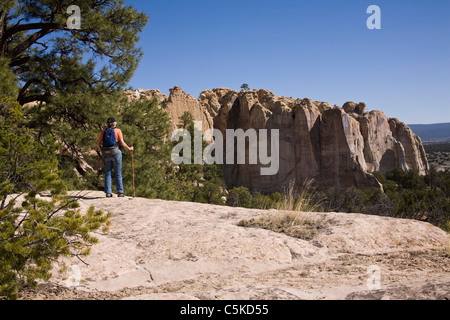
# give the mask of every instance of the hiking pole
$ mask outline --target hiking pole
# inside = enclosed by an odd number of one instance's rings
[[[103,169],[104,169],[104,164],[103,157],[99,150],[98,150],[96,146],[95,150],[97,154],[98,158],[97,163],[97,170],[99,171]]]
[[[135,187],[134,174],[134,170],[133,155],[133,151],[130,152],[131,157],[131,161],[132,173],[132,178],[133,194],[133,198],[135,198]]]

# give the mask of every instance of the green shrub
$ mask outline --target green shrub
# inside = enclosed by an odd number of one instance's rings
[[[25,196],[25,200],[18,207],[14,199],[10,200],[0,211],[0,296],[4,296],[10,299],[15,299],[20,288],[26,285],[34,287],[39,279],[47,281],[51,278],[50,272],[60,256],[75,257],[80,258],[89,255],[91,246],[99,241],[94,237],[90,233],[103,227],[103,232],[107,231],[109,214],[105,215],[102,210],[96,210],[91,206],[84,216],[78,208],[78,203],[71,198],[54,195],[48,202],[36,198],[36,191],[31,191]]]
[[[377,188],[367,188],[363,189],[351,188],[344,190],[337,190],[333,188],[321,193],[323,201],[321,206],[324,211],[338,211],[371,214],[403,218],[415,219],[429,222],[447,231],[450,224],[450,200],[449,196],[450,182],[450,174],[445,172],[433,172],[433,177],[425,176],[421,176],[417,173],[412,171],[404,171],[399,169],[395,169],[384,174],[380,172],[374,173],[376,177],[383,185],[384,192]]]
[[[17,292],[23,285],[35,285],[38,279],[49,280],[53,262],[61,256],[75,256],[80,258],[89,254],[91,245],[98,240],[89,233],[103,227],[107,230],[109,216],[91,207],[86,214],[82,215],[75,200],[65,196],[66,188],[59,175],[56,153],[58,146],[53,139],[42,140],[38,144],[33,131],[23,126],[23,115],[20,105],[12,99],[3,97],[0,101],[0,174],[0,230],[0,295],[12,299],[17,298]],[[37,194],[50,191],[52,195],[49,201],[38,199]],[[20,196],[24,196],[20,204],[16,201]]]
[[[226,203],[228,206],[237,207],[252,208],[253,202],[253,198],[248,188],[244,187],[233,187],[229,192]]]

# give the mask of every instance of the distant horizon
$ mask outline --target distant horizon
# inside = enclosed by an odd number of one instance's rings
[[[412,123],[407,125],[419,126],[424,125],[424,126],[439,125],[446,124],[450,125],[450,122],[440,122],[436,123]]]
[[[163,94],[170,95],[169,90],[176,86],[180,87],[185,93],[190,95],[197,99],[199,99],[200,94],[205,90],[211,90],[219,88],[226,88],[232,90],[239,91],[242,89],[234,89],[226,87],[215,87],[210,89],[206,88],[201,91],[196,95],[186,91],[182,87],[178,85],[174,85],[174,86],[164,91],[159,88],[142,88],[144,87],[135,88],[129,87],[129,90],[159,90]],[[406,123],[408,126],[413,125],[432,125],[449,124],[450,126],[450,122],[421,123],[408,123],[397,117],[391,117],[387,115],[390,118],[398,118],[402,122]],[[284,96],[285,97],[291,97],[295,99],[303,99],[308,98],[314,101],[326,102],[333,106],[333,105],[337,105],[341,107],[347,102],[351,101],[350,99],[346,101],[341,104],[334,104],[328,101],[319,100],[308,97],[304,97]],[[253,88],[252,90],[263,90],[261,89],[267,90],[275,94],[277,96],[281,96],[269,89],[265,88]],[[381,109],[375,108],[371,108],[370,109],[368,105],[368,111],[378,110],[386,113]],[[361,102],[366,102],[362,101],[352,101],[358,103]]]
[[[154,88],[166,93],[168,89],[177,85],[196,98],[204,89],[222,87],[238,90],[243,83],[248,83],[251,88],[265,88],[280,96],[304,98],[308,97],[316,101],[326,101],[333,105],[343,105],[346,101],[365,102],[369,110],[382,110],[388,117],[397,118],[403,122],[430,124],[450,121],[450,23],[450,0],[399,0],[395,1],[381,0],[302,1],[286,0],[277,1],[259,0],[217,2],[202,0],[189,2],[178,0],[125,0],[126,4],[146,13],[150,19],[142,34],[139,45],[145,54],[128,85],[134,88]],[[377,5],[381,10],[381,29],[369,30],[367,23],[371,16],[367,11],[369,5]]]

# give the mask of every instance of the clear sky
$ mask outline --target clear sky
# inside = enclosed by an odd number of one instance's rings
[[[450,0],[279,0],[275,1],[257,0],[191,0],[143,0],[135,1],[125,0],[126,4],[146,13],[151,18],[141,37],[139,45],[144,50],[144,56],[129,86],[133,88],[158,89],[167,94],[171,88],[178,84],[186,92],[196,97],[205,89],[223,87],[238,90],[243,83],[248,83],[251,89],[267,89],[278,95],[297,98],[309,98],[342,106],[347,101],[366,102],[368,110],[380,109],[389,117],[395,117],[409,124],[450,122]],[[381,30],[369,30],[365,24],[370,15],[365,12],[370,5],[378,5],[381,10]]]

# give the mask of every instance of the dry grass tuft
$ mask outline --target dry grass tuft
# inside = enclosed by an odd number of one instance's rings
[[[449,238],[446,244],[444,249],[445,253],[446,256],[449,257],[450,257],[450,238]]]
[[[287,191],[282,201],[277,206],[278,212],[266,214],[263,217],[241,220],[237,226],[257,228],[261,228],[277,232],[284,233],[290,236],[306,240],[311,240],[319,230],[323,228],[325,224],[324,220],[314,217],[309,212],[317,211],[318,204],[314,203],[310,191],[312,190],[313,180],[309,180],[304,184],[301,192],[297,194],[294,187],[295,183],[291,182]]]
[[[273,214],[267,214],[258,218],[253,218],[248,220],[244,219],[239,222],[237,226],[256,228],[260,228],[277,232],[283,233],[287,235],[305,240],[312,240],[317,232],[324,227],[324,221],[317,218],[313,218],[309,214],[301,212],[292,212],[280,211]]]
[[[314,180],[310,179],[305,181],[303,185],[300,193],[297,193],[295,189],[295,181],[291,181],[289,185],[288,189],[284,196],[282,200],[277,206],[277,210],[291,211],[300,212],[312,212],[316,211],[319,207],[319,203],[314,202],[312,193]]]

